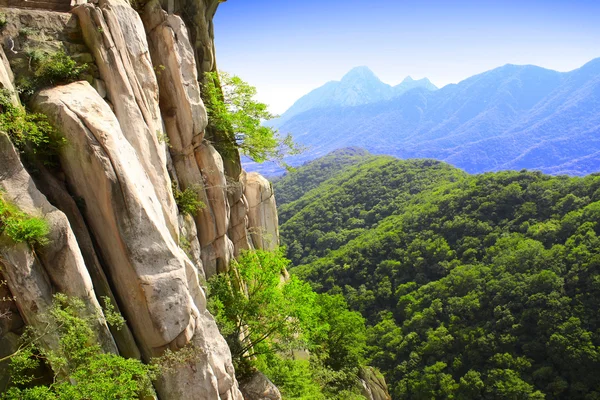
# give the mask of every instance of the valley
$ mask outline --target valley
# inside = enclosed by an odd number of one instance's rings
[[[352,310],[360,311],[368,325],[366,360],[384,373],[394,399],[488,398],[495,399],[589,399],[600,394],[596,376],[600,353],[600,320],[597,315],[599,294],[597,283],[600,278],[600,175],[581,177],[554,177],[537,172],[509,171],[472,175],[441,162],[430,160],[402,160],[381,156],[340,152],[312,162],[274,183],[275,193],[288,193],[299,187],[309,187],[314,178],[321,183],[279,206],[282,242],[292,263],[291,273],[307,280],[318,293],[343,294]],[[341,166],[325,178],[317,173],[334,160]]]

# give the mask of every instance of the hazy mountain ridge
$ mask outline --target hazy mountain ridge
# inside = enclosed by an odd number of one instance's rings
[[[600,150],[600,59],[595,59],[574,71],[563,73],[531,65],[520,66],[508,64],[434,91],[419,87],[387,100],[354,106],[334,106],[310,109],[272,123],[284,133],[290,132],[299,143],[309,147],[309,151],[286,160],[294,166],[341,147],[358,146],[377,154],[388,154],[403,158],[433,158],[445,161],[473,173],[506,169],[536,169],[547,173],[581,175],[598,171]],[[271,175],[275,171],[269,164],[255,168]]]
[[[280,124],[301,113],[315,108],[348,107],[356,106],[388,100],[400,95],[411,89],[422,87],[432,91],[438,89],[426,78],[415,80],[407,76],[402,83],[392,86],[383,82],[366,66],[352,68],[340,81],[330,81],[297,100],[274,124]]]

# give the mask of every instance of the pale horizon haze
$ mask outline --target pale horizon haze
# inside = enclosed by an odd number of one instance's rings
[[[407,76],[417,79],[427,77],[438,87],[458,82],[473,75],[507,64],[531,64],[563,72],[575,69],[600,55],[600,1],[579,0],[567,1],[512,0],[498,1],[384,0],[378,1],[334,0],[324,1],[228,0],[220,5],[214,20],[216,49],[219,69],[237,75],[257,88],[259,100],[268,104],[272,113],[281,114],[303,95],[331,80],[339,80],[351,68],[367,65],[382,81],[392,85],[398,84]]]

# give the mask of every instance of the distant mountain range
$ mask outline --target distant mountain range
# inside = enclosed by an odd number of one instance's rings
[[[533,169],[552,174],[582,175],[600,171],[600,57],[571,72],[562,73],[531,65],[506,65],[438,89],[427,79],[418,80],[406,79],[398,86],[393,87],[382,82],[366,67],[354,68],[338,82],[330,82],[304,96],[279,118],[268,123],[284,133],[291,133],[297,142],[309,148],[305,153],[284,160],[295,166],[324,155],[335,149],[353,146],[364,148],[375,154],[386,154],[404,158],[432,158],[448,162],[471,173],[509,169]],[[246,167],[273,176],[282,170],[274,164],[252,165]]]
[[[351,69],[340,81],[332,81],[312,91],[295,102],[278,120],[276,124],[280,125],[294,116],[309,110],[336,107],[349,107],[384,101],[401,95],[411,89],[419,87],[434,91],[438,88],[426,78],[419,80],[414,80],[410,77],[406,77],[403,82],[396,86],[392,86],[382,82],[367,66]]]

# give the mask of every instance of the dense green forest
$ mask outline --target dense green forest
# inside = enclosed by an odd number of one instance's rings
[[[340,169],[367,161],[375,156],[370,155],[370,153],[363,149],[350,147],[336,150],[325,156],[304,165],[299,173],[292,173],[276,177],[272,181],[277,191],[277,203],[280,207],[284,205],[300,198],[307,192],[315,188],[338,173]]]
[[[394,399],[600,399],[600,225],[600,174],[583,177],[550,176],[528,170],[469,175],[449,165],[429,160],[399,160],[388,157],[370,157],[359,164],[346,163],[328,173],[328,178],[300,197],[280,207],[281,238],[294,265],[291,272],[309,282],[319,292],[344,295],[351,308],[361,312],[368,326],[366,360],[384,373]],[[309,167],[298,168],[293,179],[285,178],[275,184],[276,192],[294,193],[295,187],[310,188],[315,171]]]

